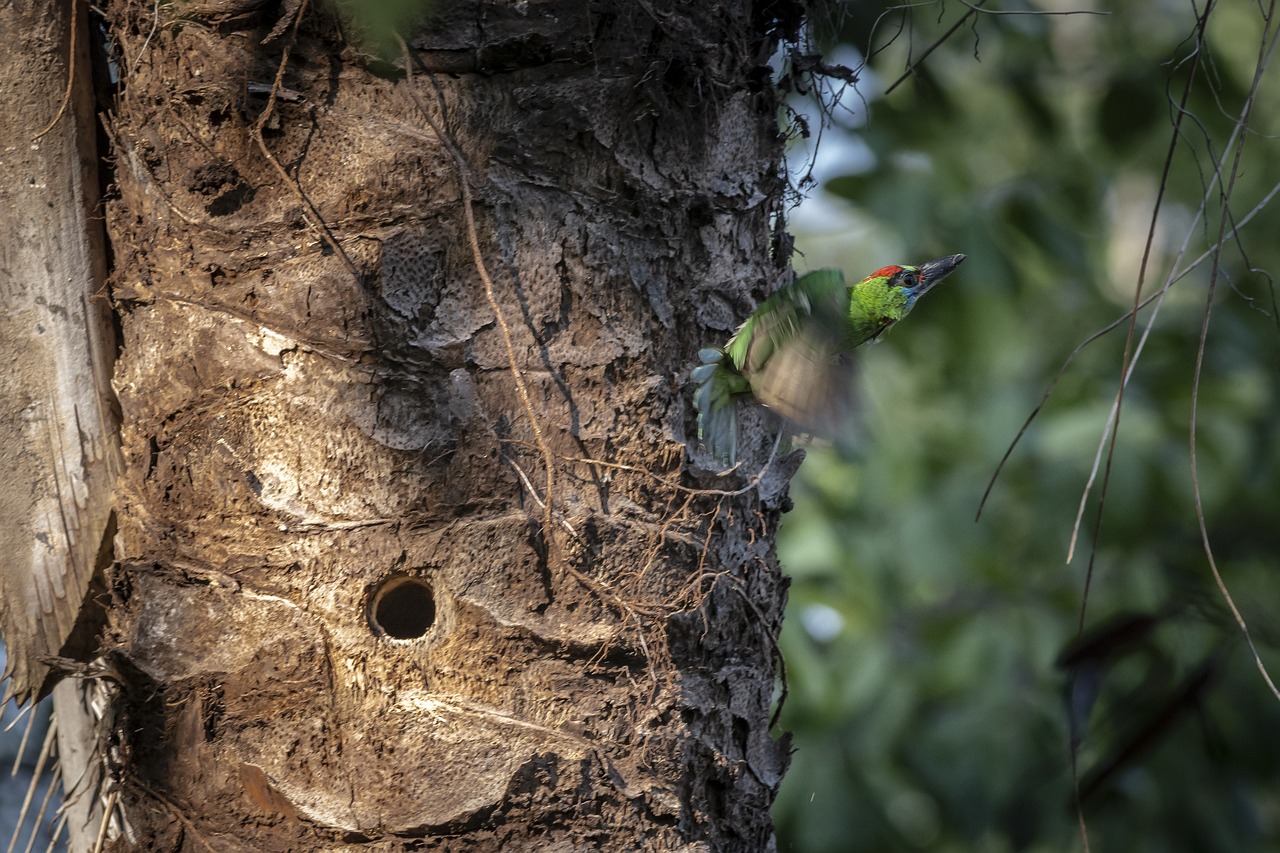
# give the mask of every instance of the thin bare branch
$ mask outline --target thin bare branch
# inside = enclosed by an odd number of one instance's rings
[[[900,77],[885,90],[884,94],[888,95],[913,74],[918,67],[927,59],[929,55],[948,39],[973,16],[980,11],[986,0],[979,0],[972,4],[965,4],[969,9],[953,25],[926,49],[919,58],[910,63]]]
[[[980,520],[982,513],[998,479],[1017,446],[1052,395],[1058,384],[1078,356],[1091,345],[1130,320],[1133,313],[1131,309],[1079,343],[1068,355],[1048,385],[1034,408],[1021,425],[993,472],[981,498],[975,516],[975,521]],[[1210,258],[1220,246],[1216,243],[1185,267],[1170,275],[1163,286],[1140,303],[1139,311],[1154,303],[1158,305],[1172,287],[1197,269]],[[1280,183],[1276,183],[1247,215],[1241,218],[1227,236],[1232,239],[1280,194]],[[1192,227],[1203,213],[1203,203],[1201,210],[1192,221]],[[1140,351],[1146,337],[1145,333],[1136,351]],[[1147,330],[1152,327],[1148,319]],[[1105,435],[1099,446],[1105,441]]]
[[[1236,145],[1229,177],[1223,189],[1221,202],[1224,213],[1219,222],[1218,247],[1213,256],[1193,376],[1189,432],[1190,463],[1195,511],[1203,549],[1216,584],[1250,649],[1256,666],[1276,699],[1280,701],[1280,693],[1261,659],[1250,632],[1225,583],[1215,559],[1208,532],[1200,485],[1197,449],[1198,398],[1203,371],[1203,363],[1215,292],[1220,273],[1221,250],[1229,218],[1226,214],[1239,172],[1247,135],[1242,133]],[[1280,40],[1273,28],[1276,0],[1272,0],[1264,17],[1265,24],[1253,80],[1238,120],[1238,127],[1247,127],[1263,75]]]
[[[1199,66],[1208,18],[1214,3],[1210,0],[1196,23],[1196,46],[1174,123],[1148,230],[1138,275],[1122,359],[1121,378],[1113,410],[1114,414],[1109,419],[1111,434],[1099,492],[1097,508],[1092,532],[1089,558],[1085,575],[1078,625],[1078,635],[1083,633],[1091,583],[1094,571],[1103,518],[1117,440],[1124,395],[1134,356],[1133,350],[1138,312],[1159,218],[1173,163],[1181,138],[1181,124],[1194,84]],[[1072,534],[1073,546],[1078,528],[1078,523]]]

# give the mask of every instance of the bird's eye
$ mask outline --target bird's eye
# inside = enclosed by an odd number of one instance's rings
[[[911,288],[918,284],[919,277],[916,272],[908,270],[904,270],[894,277],[892,284],[897,287]]]

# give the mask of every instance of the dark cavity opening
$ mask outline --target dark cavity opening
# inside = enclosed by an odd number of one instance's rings
[[[419,638],[425,635],[434,623],[436,613],[433,593],[429,584],[422,579],[407,577],[398,577],[386,580],[375,593],[371,601],[369,616],[371,626],[376,632],[394,639],[405,640]]]

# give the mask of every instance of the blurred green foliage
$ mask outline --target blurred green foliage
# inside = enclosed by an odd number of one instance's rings
[[[354,43],[370,53],[386,60],[398,58],[400,53],[398,39],[407,37],[414,24],[423,20],[436,8],[436,0],[325,0],[326,4],[336,11],[347,27],[347,37]]]
[[[1280,849],[1280,712],[1214,582],[1197,526],[1189,458],[1192,383],[1210,279],[1210,262],[1195,267],[1164,299],[1125,395],[1096,552],[1092,546],[1100,488],[1090,493],[1072,563],[1065,563],[1073,526],[1120,379],[1126,324],[1091,344],[1075,359],[1011,456],[976,523],[979,500],[1006,449],[1075,345],[1122,316],[1131,305],[1178,102],[1195,65],[1188,107],[1155,233],[1143,296],[1162,286],[1186,240],[1180,272],[1214,242],[1224,213],[1214,163],[1228,148],[1257,67],[1268,5],[1226,0],[1212,9],[1196,61],[1196,9],[1186,0],[1107,4],[1008,0],[970,18],[890,95],[883,94],[905,67],[969,9],[963,3],[833,5],[815,33],[824,57],[868,56],[855,89],[820,88],[829,118],[815,162],[813,196],[796,214],[797,268],[839,265],[855,277],[883,265],[965,251],[969,260],[901,326],[861,357],[862,416],[848,451],[812,450],[793,488],[796,509],[784,521],[779,551],[794,581],[783,641],[789,688],[781,726],[795,731],[796,754],[775,808],[781,851],[1061,851],[1082,847],[1073,798],[1069,672],[1057,662],[1074,652],[1083,816],[1094,851],[1247,851]],[[1200,494],[1217,563],[1270,671],[1280,673],[1280,393],[1280,334],[1271,275],[1280,268],[1280,208],[1270,204],[1246,225],[1222,253],[1199,391],[1196,436]],[[1238,222],[1280,181],[1280,71],[1268,68],[1262,76],[1229,209]],[[1083,619],[1086,647],[1077,644],[1090,557],[1094,567]],[[812,151],[798,143],[793,165],[800,174]],[[1096,6],[1111,13],[1047,15]]]

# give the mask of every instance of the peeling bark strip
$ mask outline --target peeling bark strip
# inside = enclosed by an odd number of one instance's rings
[[[24,701],[47,694],[55,679],[46,659],[80,653],[76,624],[109,533],[112,492],[120,464],[110,380],[114,341],[103,291],[106,275],[100,224],[97,219],[98,179],[94,146],[95,126],[84,26],[75,38],[68,4],[26,0],[0,5],[0,32],[8,42],[0,51],[0,275],[0,569],[0,630],[7,646],[3,695]]]
[[[775,641],[786,591],[771,548],[787,478],[782,470],[736,496],[694,492],[724,483],[689,462],[687,368],[702,342],[720,338],[781,276],[787,260],[770,258],[781,183],[775,101],[765,64],[796,11],[786,4],[583,2],[445,2],[408,43],[413,77],[344,43],[342,23],[308,4],[116,2],[107,8],[124,75],[111,133],[119,194],[107,216],[116,259],[112,290],[126,340],[117,371],[126,461],[112,589],[111,657],[119,676],[121,849],[326,850],[367,842],[372,850],[767,850],[773,845],[768,811],[787,756],[768,731]],[[481,280],[460,181],[470,180],[478,255],[493,280]]]

